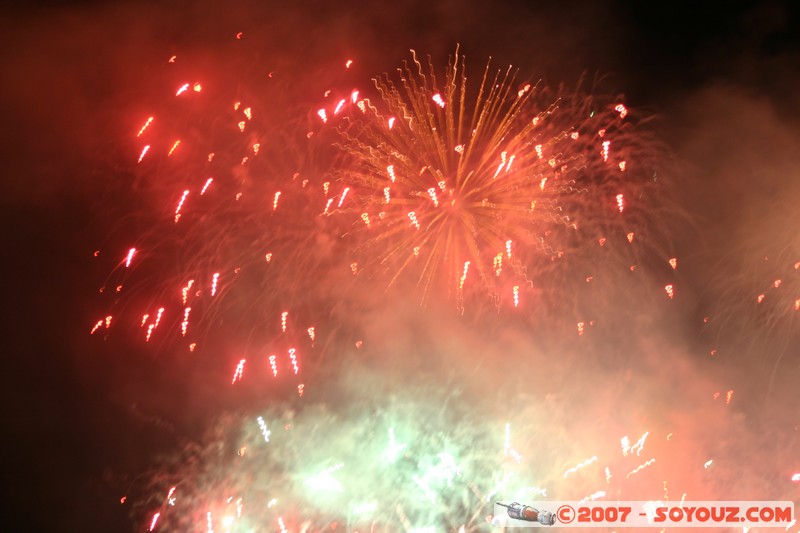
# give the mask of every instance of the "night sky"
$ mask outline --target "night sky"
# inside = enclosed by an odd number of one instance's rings
[[[625,95],[630,107],[646,109],[658,118],[655,128],[670,150],[679,200],[693,221],[675,245],[683,262],[681,316],[675,326],[701,345],[691,326],[711,308],[716,294],[708,286],[725,271],[726,257],[750,254],[750,244],[784,236],[784,248],[799,254],[800,133],[800,4],[793,2],[663,2],[419,1],[386,3],[308,2],[289,7],[277,2],[41,2],[25,3],[0,16],[2,135],[3,327],[4,485],[2,531],[142,531],[119,502],[128,481],[151,466],[154,457],[171,452],[177,442],[173,432],[157,430],[164,425],[189,433],[197,429],[201,415],[189,409],[209,399],[174,385],[175,371],[164,371],[164,360],[121,337],[105,344],[86,334],[102,312],[95,296],[108,271],[92,259],[124,212],[141,208],[126,190],[130,159],[124,144],[150,102],[154,66],[173,53],[222,47],[239,31],[258,37],[287,70],[312,78],[330,63],[354,56],[363,79],[397,66],[411,48],[443,59],[457,43],[478,66],[489,56],[553,83],[576,81],[582,72],[606,74],[606,86]],[[786,328],[778,384],[765,394],[777,355],[744,355],[725,372],[753,377],[740,387],[751,401],[747,414],[800,424],[797,388],[780,381],[797,378],[800,362],[797,320]],[[162,410],[157,407],[173,395],[175,404]],[[196,385],[204,376],[191,374],[188,381]]]

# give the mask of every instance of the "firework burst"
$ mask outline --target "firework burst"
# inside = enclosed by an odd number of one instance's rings
[[[711,357],[730,364],[756,358],[765,362],[747,378],[760,390],[758,394],[771,393],[774,385],[793,382],[797,377],[797,370],[791,363],[791,355],[797,351],[800,331],[797,324],[800,317],[800,243],[797,222],[782,209],[776,209],[773,215],[754,225],[758,238],[742,238],[733,249],[723,254],[724,260],[718,263],[708,292],[714,297],[713,313],[703,319],[711,335],[709,351]]]
[[[658,184],[652,159],[653,144],[620,99],[593,97],[580,92],[552,91],[522,80],[512,67],[495,71],[487,65],[474,88],[467,79],[464,58],[456,52],[443,75],[414,56],[396,75],[375,78],[376,102],[354,91],[341,125],[342,146],[352,161],[339,171],[340,187],[349,195],[335,206],[356,215],[357,269],[385,272],[391,285],[406,275],[416,278],[426,300],[434,286],[443,287],[462,306],[466,294],[486,293],[496,305],[516,306],[546,286],[563,296],[570,288],[558,274],[560,262],[582,261],[586,275],[576,275],[579,269],[568,267],[572,280],[591,282],[593,277],[588,263],[610,248],[626,269],[635,264],[637,252],[626,251],[644,241],[651,250],[658,247],[658,226],[646,214]]]
[[[113,269],[100,291],[107,309],[89,331],[102,337],[112,325],[123,325],[142,341],[172,351],[201,352],[209,346],[210,367],[228,373],[228,381],[239,382],[251,369],[266,367],[270,375],[297,375],[318,354],[328,331],[317,320],[327,317],[349,280],[336,277],[339,271],[350,274],[346,264],[337,258],[334,223],[322,217],[329,185],[326,171],[336,154],[323,139],[324,131],[310,132],[311,115],[293,103],[292,84],[270,72],[230,74],[232,60],[215,66],[193,65],[191,57],[169,58],[152,107],[131,130],[129,152],[134,155],[130,189],[139,205],[113,228],[108,244],[94,253]],[[220,349],[232,353],[221,358],[212,354]]]

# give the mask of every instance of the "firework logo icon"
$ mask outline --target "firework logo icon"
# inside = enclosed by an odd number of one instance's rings
[[[506,509],[509,518],[529,522],[537,522],[543,525],[551,526],[555,524],[556,518],[552,512],[544,510],[540,510],[533,507],[514,502],[510,504],[496,502],[497,505]]]

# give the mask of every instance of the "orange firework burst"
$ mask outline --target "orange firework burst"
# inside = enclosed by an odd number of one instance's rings
[[[800,329],[798,325],[800,314],[800,227],[795,220],[791,210],[776,209],[765,221],[751,225],[756,237],[740,238],[731,252],[726,253],[718,263],[708,291],[717,300],[712,304],[713,314],[705,320],[712,335],[710,348],[712,355],[721,355],[718,359],[729,364],[744,358],[757,358],[764,363],[750,373],[749,378],[758,383],[767,383],[767,395],[778,382],[794,383],[798,378],[797,369],[789,363],[800,341]]]
[[[389,273],[391,285],[407,272],[415,272],[425,300],[434,284],[444,283],[460,303],[467,292],[487,292],[496,304],[518,305],[525,297],[519,288],[548,283],[544,275],[583,247],[631,246],[633,231],[645,211],[643,193],[654,181],[644,140],[634,132],[628,109],[616,99],[593,98],[577,93],[553,93],[533,83],[521,82],[513,67],[495,71],[487,64],[474,95],[466,76],[464,59],[457,51],[440,77],[429,61],[425,66],[416,56],[400,70],[397,79],[387,75],[373,80],[380,98],[374,102],[353,92],[351,111],[341,123],[342,147],[353,161],[339,176],[348,195],[337,207],[357,215],[361,234],[356,252],[362,255],[357,268],[374,267]]]

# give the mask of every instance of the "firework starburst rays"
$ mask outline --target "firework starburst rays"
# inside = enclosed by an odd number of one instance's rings
[[[615,190],[630,163],[620,158],[624,150],[609,148],[615,133],[620,132],[627,110],[622,104],[598,104],[576,95],[552,96],[537,84],[518,81],[518,72],[512,67],[495,71],[488,63],[472,97],[463,58],[456,50],[440,83],[430,59],[426,66],[416,56],[399,70],[397,80],[386,74],[374,80],[379,100],[352,98],[358,109],[343,126],[343,148],[354,160],[341,174],[341,180],[352,190],[361,229],[369,234],[356,249],[369,257],[362,266],[373,264],[390,275],[390,285],[398,282],[406,271],[414,271],[425,301],[433,284],[443,283],[459,302],[467,292],[487,292],[496,303],[513,301],[517,306],[520,290],[536,282],[537,264],[555,262],[575,247],[579,222],[594,224],[606,213],[622,213],[624,194]]]

